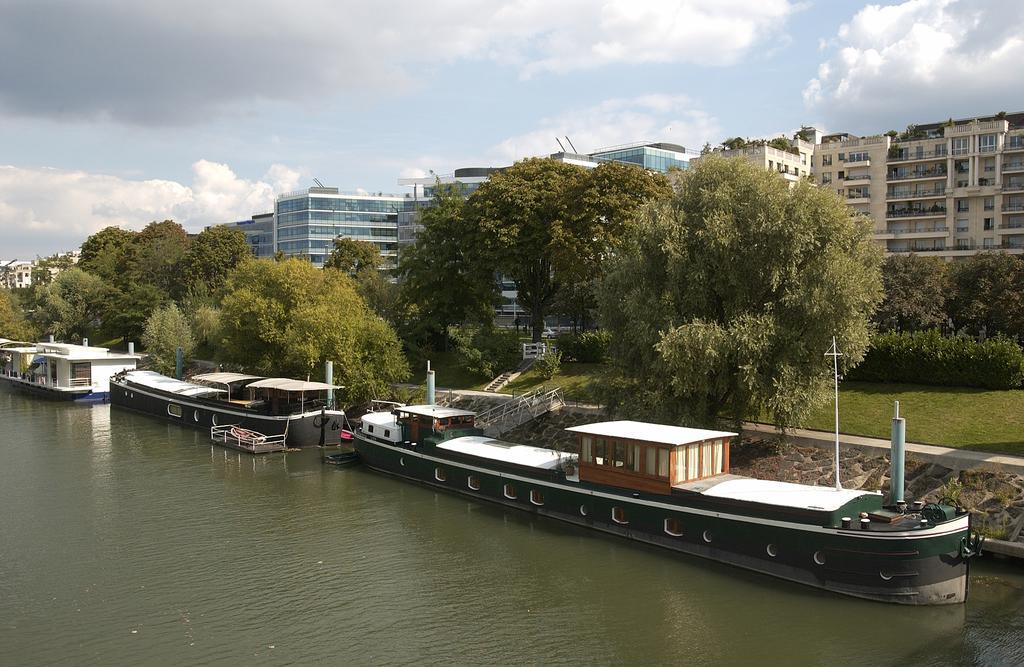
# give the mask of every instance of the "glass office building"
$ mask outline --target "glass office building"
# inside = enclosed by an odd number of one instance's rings
[[[638,144],[601,149],[592,153],[588,157],[597,162],[611,161],[635,164],[651,171],[666,172],[673,168],[687,169],[689,165],[689,160],[697,156],[691,153],[687,153],[685,148],[679,145],[661,142],[662,143]]]

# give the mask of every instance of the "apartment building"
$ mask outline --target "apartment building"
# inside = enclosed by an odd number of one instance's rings
[[[790,148],[786,150],[764,144],[732,149],[719,148],[714,150],[712,154],[730,158],[738,158],[745,159],[764,169],[777,172],[792,185],[798,182],[802,178],[811,177],[814,167],[813,158],[816,144],[798,139],[790,140]]]
[[[1024,253],[1024,112],[914,126],[902,134],[859,137],[846,134],[826,135],[814,149],[813,161],[816,182],[837,192],[852,209],[871,218],[875,227],[874,238],[892,254],[927,253],[950,260],[990,249],[1017,254]]]
[[[29,287],[32,283],[33,260],[0,260],[0,287],[7,289],[15,289]]]

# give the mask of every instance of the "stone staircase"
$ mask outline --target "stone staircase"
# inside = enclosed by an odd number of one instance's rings
[[[536,357],[523,360],[515,370],[505,372],[492,380],[489,384],[485,386],[484,391],[489,392],[498,392],[508,384],[516,379],[524,372],[530,368],[536,360]]]
[[[477,414],[475,422],[477,427],[483,429],[486,434],[492,437],[499,437],[504,433],[549,412],[562,408],[565,404],[561,389],[547,390],[543,388],[521,395],[493,408]]]

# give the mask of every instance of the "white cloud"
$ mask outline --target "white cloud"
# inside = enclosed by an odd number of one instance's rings
[[[835,38],[827,42],[834,52],[804,89],[805,104],[833,124],[854,131],[882,131],[912,123],[934,121],[949,117],[991,114],[1001,110],[1014,111],[1024,108],[1024,92],[1018,84],[1017,72],[1024,57],[1024,41],[1021,37],[1021,26],[1024,22],[1024,3],[992,0],[913,0],[890,6],[868,5],[839,29]]]
[[[556,137],[564,143],[567,135],[579,152],[586,153],[602,147],[641,141],[664,141],[679,144],[690,150],[699,151],[704,142],[709,141],[713,144],[721,140],[721,129],[716,118],[695,107],[685,95],[657,95],[609,99],[589,108],[575,109],[542,120],[538,129],[503,140],[491,152],[492,158],[505,163],[526,157],[550,154],[559,150]]]
[[[613,64],[671,63],[709,65],[731,65],[774,36],[797,7],[789,0],[560,0],[438,0],[415,3],[387,0],[370,3],[339,3],[332,0],[298,0],[288,3],[246,0],[219,0],[214,8],[204,0],[180,0],[173,5],[115,0],[100,3],[12,1],[5,2],[0,30],[0,105],[10,113],[61,119],[103,119],[142,124],[180,124],[200,121],[217,114],[244,112],[269,99],[315,106],[332,97],[363,93],[392,94],[414,84],[438,64],[486,59],[514,68],[524,77],[567,72]],[[59,25],[60,40],[51,38]]]
[[[174,219],[190,231],[200,231],[205,225],[244,219],[255,213],[273,210],[274,198],[282,191],[297,189],[300,172],[279,164],[272,165],[262,180],[252,181],[240,178],[226,165],[200,159],[192,165],[193,177],[191,185],[165,180],[128,180],[114,176],[77,171],[0,166],[0,256],[31,256],[76,248],[87,236],[107,226],[115,225],[137,230],[152,220]]]

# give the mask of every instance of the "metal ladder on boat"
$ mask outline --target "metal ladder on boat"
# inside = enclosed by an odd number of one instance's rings
[[[546,390],[543,387],[533,392],[527,393],[478,414],[475,420],[476,426],[483,429],[488,436],[497,437],[506,432],[553,410],[561,409],[565,404],[561,389]]]

